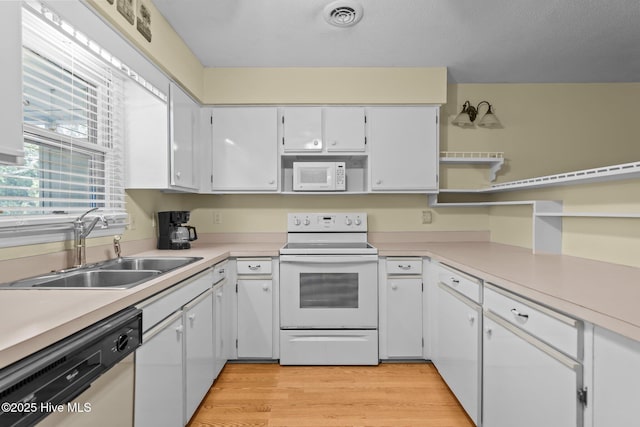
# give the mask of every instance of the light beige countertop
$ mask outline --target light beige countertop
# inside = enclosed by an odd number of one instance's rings
[[[374,242],[381,256],[427,256],[558,310],[640,341],[640,269],[568,256],[532,254],[530,250],[517,247],[485,242],[431,242],[427,243],[411,242],[398,243]],[[120,310],[135,304],[229,257],[260,256],[277,256],[282,243],[276,242],[240,243],[201,243],[186,251],[147,251],[134,255],[157,256],[199,256],[203,259],[128,290],[16,290],[12,289],[0,290],[0,368],[72,334]]]
[[[609,329],[633,339],[640,341],[640,268],[626,266],[562,255],[533,254],[529,249],[487,242],[457,242],[453,243],[378,243],[379,256],[428,256],[499,286],[578,318]]]
[[[130,289],[25,289],[0,289],[0,369],[123,309],[133,305],[229,257],[258,256],[279,256],[278,250],[282,245],[278,243],[230,243],[221,245],[211,244],[198,245],[188,250],[155,250],[134,254],[138,256],[180,256],[203,257],[203,259],[149,281]]]

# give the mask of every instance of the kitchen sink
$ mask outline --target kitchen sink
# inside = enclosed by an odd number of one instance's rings
[[[125,257],[90,265],[78,269],[47,274],[0,285],[0,288],[21,289],[121,289],[128,289],[144,283],[148,280],[170,271],[202,259],[198,257]]]
[[[125,257],[98,264],[96,267],[102,270],[156,270],[164,273],[191,263],[201,259],[196,257]]]

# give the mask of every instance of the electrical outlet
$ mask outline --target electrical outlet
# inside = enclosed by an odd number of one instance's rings
[[[423,210],[422,213],[422,224],[431,224],[432,222],[432,211],[430,210]]]
[[[213,223],[216,224],[221,224],[222,222],[221,213],[218,211],[213,211]]]

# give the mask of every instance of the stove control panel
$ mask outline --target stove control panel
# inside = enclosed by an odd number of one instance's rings
[[[367,232],[367,213],[363,212],[357,213],[288,213],[288,219],[287,230],[290,232]]]

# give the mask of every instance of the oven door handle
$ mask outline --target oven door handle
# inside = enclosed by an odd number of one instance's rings
[[[280,263],[294,263],[317,264],[330,264],[360,263],[377,262],[378,260],[378,255],[280,255]]]

